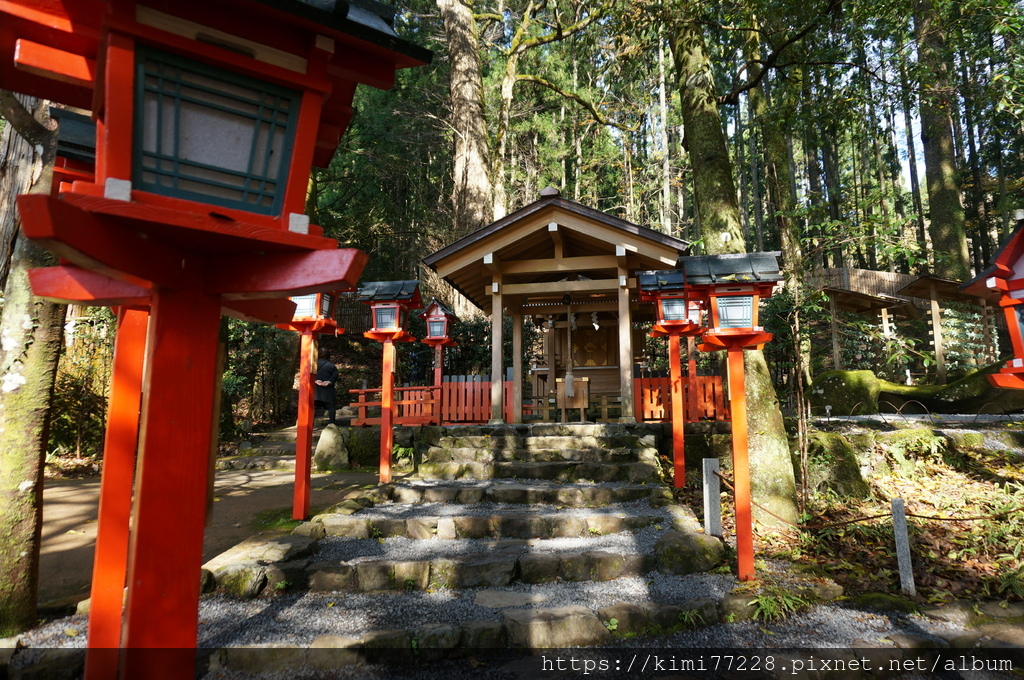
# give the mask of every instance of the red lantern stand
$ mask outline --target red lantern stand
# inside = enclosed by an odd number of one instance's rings
[[[674,488],[683,488],[685,484],[685,448],[686,392],[682,369],[681,351],[682,347],[681,338],[698,336],[705,331],[700,322],[700,303],[685,289],[685,276],[682,270],[638,272],[640,302],[654,301],[657,305],[657,320],[650,334],[651,337],[669,337],[670,394],[673,450],[673,478]]]
[[[391,467],[393,449],[395,342],[411,342],[416,339],[404,329],[409,310],[422,308],[418,281],[366,282],[358,289],[357,300],[371,306],[371,329],[363,333],[365,337],[382,343],[381,431],[380,444],[379,483],[390,483],[392,478]]]
[[[769,297],[774,286],[772,282],[753,286],[714,286],[706,291],[710,305],[711,327],[703,336],[702,351],[727,350],[728,382],[732,432],[731,436],[734,483],[738,576],[741,581],[753,580],[755,576],[752,523],[749,453],[748,448],[749,440],[745,388],[744,349],[759,349],[774,337],[757,326],[758,303],[761,298]],[[752,297],[752,322],[749,327],[735,328],[722,328],[719,306],[721,298],[732,297]]]
[[[433,383],[437,397],[435,417],[440,424],[444,412],[443,395],[443,371],[444,347],[456,346],[457,342],[450,337],[452,324],[459,319],[454,313],[435,299],[419,315],[425,322],[427,334],[421,341],[434,349],[434,356]]]
[[[299,384],[298,395],[295,456],[296,460],[292,519],[305,520],[309,518],[312,457],[312,436],[314,424],[314,396],[313,377],[316,371],[316,339],[319,335],[328,334],[337,335],[345,331],[337,325],[333,317],[335,296],[326,292],[292,298],[296,305],[296,314],[290,323],[276,325],[280,328],[294,331],[300,334]]]
[[[92,110],[97,124],[95,181],[76,181],[58,196],[19,196],[23,234],[62,258],[61,265],[33,276],[33,291],[42,297],[77,304],[122,305],[149,298],[151,304],[141,385],[141,419],[129,541],[126,499],[133,498],[126,460],[104,472],[97,542],[97,579],[110,582],[96,594],[111,601],[91,614],[87,677],[178,678],[194,676],[200,565],[216,429],[219,319],[222,312],[274,322],[289,321],[295,308],[286,296],[354,288],[367,259],[361,251],[339,248],[302,214],[311,164],[326,165],[351,115],[350,103],[357,82],[390,88],[396,69],[427,63],[430,53],[404,42],[387,29],[308,5],[298,14],[258,0],[227,0],[213,4],[189,0],[162,4],[158,10],[127,0],[13,0],[0,4],[0,87]],[[107,441],[126,459],[128,435],[139,414],[128,362],[140,348],[137,318],[120,347]],[[122,616],[119,595],[127,583],[127,603]],[[120,647],[121,654],[96,650]]]
[[[738,576],[742,581],[755,579],[752,525],[748,427],[745,392],[744,349],[759,349],[774,336],[758,326],[758,307],[760,299],[770,296],[774,287],[782,278],[777,259],[779,252],[706,256],[681,257],[679,263],[685,274],[686,290],[691,299],[699,300],[708,313],[709,329],[704,333],[700,351],[727,350],[728,382],[732,430],[731,438],[735,492],[735,505]]]

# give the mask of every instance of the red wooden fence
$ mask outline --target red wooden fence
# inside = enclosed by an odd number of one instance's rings
[[[491,416],[490,381],[470,376],[459,376],[462,380],[446,381],[439,387],[395,387],[395,424],[402,425],[441,424],[445,425],[487,423]],[[687,421],[710,420],[729,420],[729,414],[723,391],[722,376],[698,376],[686,380],[687,404]],[[664,422],[671,410],[669,377],[634,378],[635,415],[638,422]],[[357,409],[357,416],[351,421],[354,426],[380,425],[380,388],[349,390],[358,399],[349,405]],[[541,418],[548,421],[557,410],[545,399],[534,399],[524,406],[524,418]],[[512,421],[512,381],[504,381],[504,418],[507,423]],[[607,411],[607,401],[604,401],[602,411]]]

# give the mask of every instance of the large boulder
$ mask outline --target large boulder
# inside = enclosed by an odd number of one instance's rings
[[[349,465],[349,455],[343,431],[333,423],[324,427],[318,440],[313,459],[317,470],[324,471],[347,469]]]

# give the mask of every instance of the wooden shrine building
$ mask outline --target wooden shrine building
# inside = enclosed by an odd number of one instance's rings
[[[619,398],[621,422],[634,422],[634,372],[643,348],[644,332],[634,329],[634,322],[653,319],[653,304],[638,301],[637,271],[674,269],[690,243],[562,198],[556,189],[542,190],[540,199],[426,257],[421,261],[487,314],[492,315],[492,376],[504,376],[502,312],[507,312],[513,319],[512,410],[505,409],[501,379],[491,381],[491,423],[502,423],[507,416],[517,423],[523,421],[523,322],[528,316],[543,330],[545,359],[530,367],[533,394],[580,400],[601,395]]]

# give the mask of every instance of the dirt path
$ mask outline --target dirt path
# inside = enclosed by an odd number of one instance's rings
[[[57,600],[77,600],[87,597],[91,579],[100,479],[48,480],[45,484],[39,595],[40,603],[50,603]],[[259,531],[256,520],[275,510],[285,511],[291,507],[294,473],[287,470],[234,470],[217,472],[213,508],[204,539],[204,562]],[[341,501],[352,491],[377,482],[377,475],[368,473],[347,473],[343,474],[313,474],[310,508],[315,512]]]

